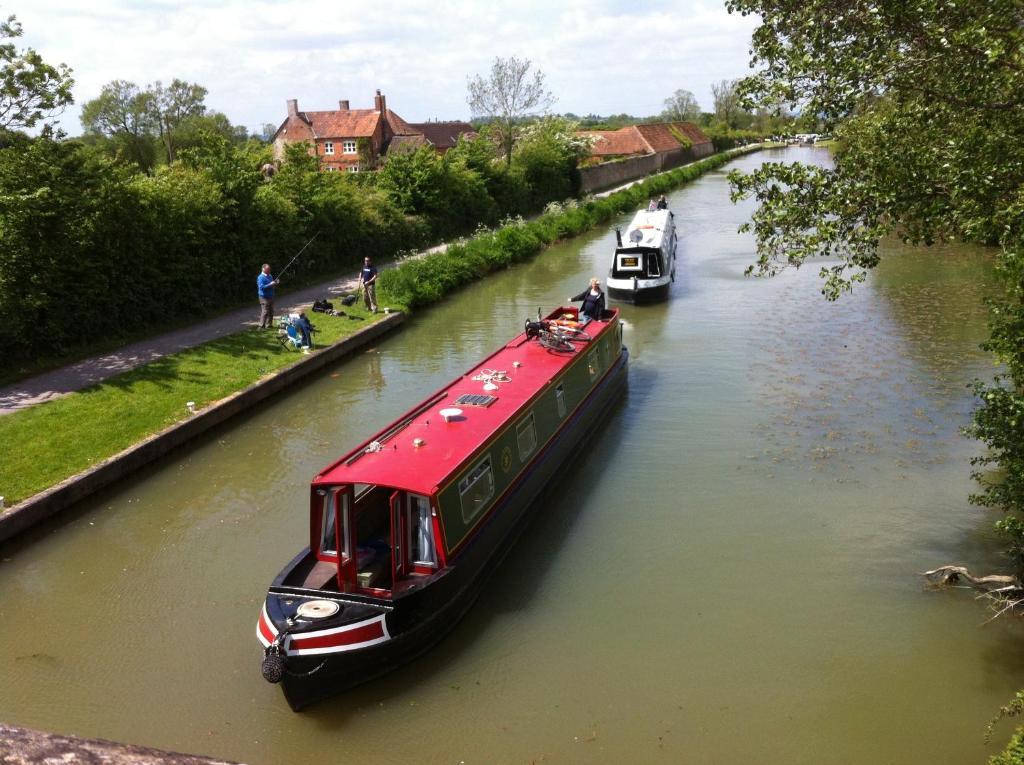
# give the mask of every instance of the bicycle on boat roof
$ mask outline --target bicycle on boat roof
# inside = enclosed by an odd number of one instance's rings
[[[576,349],[572,342],[586,342],[591,340],[591,336],[577,328],[564,325],[552,320],[544,319],[536,321],[527,318],[525,322],[525,332],[528,339],[537,338],[541,345],[551,350],[562,352],[572,352]]]

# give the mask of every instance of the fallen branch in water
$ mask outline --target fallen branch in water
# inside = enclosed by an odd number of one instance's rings
[[[1008,575],[990,575],[978,577],[972,575],[966,567],[947,565],[921,573],[930,583],[939,586],[947,586],[956,584],[962,581],[974,588],[989,593],[1005,593],[1020,590],[1024,596],[1024,588],[1017,577]]]
[[[978,577],[972,575],[966,567],[947,565],[921,574],[935,587],[953,586],[962,582],[981,592],[977,597],[986,599],[994,615],[985,622],[987,624],[1002,615],[1024,605],[1024,587],[1018,577],[1007,575],[990,575]]]

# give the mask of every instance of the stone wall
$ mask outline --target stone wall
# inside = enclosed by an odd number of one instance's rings
[[[94,739],[84,739],[0,724],[0,762],[10,765],[48,765],[52,764],[73,765],[233,765],[227,761],[199,756],[164,751],[150,748]]]

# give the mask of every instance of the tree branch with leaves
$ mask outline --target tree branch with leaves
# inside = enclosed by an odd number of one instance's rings
[[[57,116],[74,101],[71,92],[74,82],[71,69],[62,63],[55,66],[46,63],[36,51],[30,48],[19,51],[12,42],[0,43],[0,129],[15,130],[30,128]],[[13,15],[0,23],[0,41],[19,37],[24,33],[20,24]]]
[[[527,117],[544,111],[554,103],[555,98],[544,86],[545,75],[539,70],[531,70],[532,62],[528,59],[519,59],[513,56],[508,58],[495,57],[489,76],[485,79],[479,75],[468,80],[468,103],[474,116],[489,119],[497,130],[507,166],[511,163],[517,136],[517,123]]]

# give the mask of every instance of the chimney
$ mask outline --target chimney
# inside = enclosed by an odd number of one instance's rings
[[[297,99],[287,100],[287,109],[289,117],[298,115]]]
[[[339,100],[339,107],[341,111],[349,111],[350,108],[349,104],[349,100]]]
[[[379,89],[377,89],[375,99],[375,107],[376,111],[383,113],[386,111],[386,101],[384,96]]]

